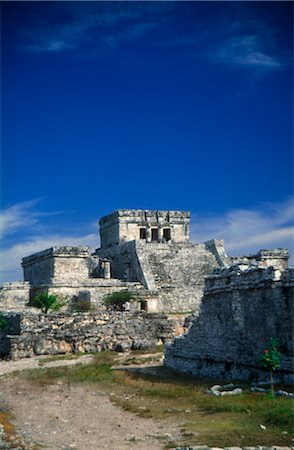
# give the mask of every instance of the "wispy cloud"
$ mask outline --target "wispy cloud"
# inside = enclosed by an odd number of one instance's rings
[[[91,233],[79,236],[47,234],[44,236],[33,236],[21,243],[15,244],[5,249],[0,252],[1,262],[1,281],[20,280],[22,279],[22,275],[21,262],[22,258],[51,247],[54,246],[63,246],[67,245],[72,246],[88,246],[94,249],[99,247],[98,234]]]
[[[289,249],[292,256],[291,264],[294,264],[294,203],[292,199],[278,204],[263,204],[257,209],[235,209],[221,215],[200,216],[193,214],[191,218],[191,240],[198,243],[213,239],[223,239],[228,253],[233,255],[253,253],[262,248],[269,248],[284,247]],[[42,223],[44,217],[55,213],[37,211],[36,206],[39,200],[33,200],[12,206],[0,214],[5,223],[4,233],[11,238],[14,233],[29,226],[32,234],[21,237],[21,232],[15,241],[6,245],[4,240],[2,249],[0,253],[1,261],[1,277],[2,281],[22,279],[22,271],[20,265],[22,258],[29,255],[53,246],[64,245],[70,245],[74,246],[87,245],[94,249],[99,246],[99,240],[98,231],[93,233],[93,223],[85,224],[83,233],[72,233],[70,229],[62,233],[54,233]],[[41,232],[36,232],[40,224]]]
[[[287,247],[292,255],[292,265],[294,261],[294,202],[290,200],[279,204],[263,204],[257,209],[237,209],[218,216],[213,215],[205,217],[201,216],[193,215],[191,219],[191,237],[194,242],[202,242],[215,238],[224,240],[226,248],[230,254],[234,255],[246,253],[253,253],[262,248]]]
[[[222,46],[217,51],[215,57],[216,62],[226,63],[227,64],[267,69],[280,69],[284,64],[279,59],[267,53],[263,47],[260,36],[256,35],[246,35],[244,36],[234,37],[224,42]]]
[[[83,49],[84,52],[86,47],[90,51],[92,46],[100,49],[115,48],[124,43],[137,39],[154,28],[160,26],[161,20],[154,20],[162,11],[170,9],[169,5],[144,5],[133,3],[122,5],[118,2],[101,3],[97,2],[68,2],[63,2],[50,9],[49,17],[45,17],[43,10],[39,12],[40,18],[39,22],[34,21],[33,27],[24,26],[21,32],[26,43],[22,47],[25,51],[33,53],[54,53],[70,50]]]
[[[27,51],[34,53],[40,53],[47,52],[49,53],[54,52],[58,52],[64,50],[75,49],[77,45],[66,43],[60,40],[54,40],[56,39],[48,40],[44,39],[43,42],[37,43],[39,44],[28,45],[26,48]]]
[[[50,212],[38,210],[38,204],[42,199],[35,199],[30,201],[19,203],[9,207],[0,213],[0,220],[2,227],[2,247],[0,251],[0,258],[1,264],[0,277],[1,281],[6,281],[22,279],[21,260],[24,257],[53,246],[64,245],[76,246],[87,245],[94,249],[99,246],[98,228],[96,233],[92,232],[94,228],[93,222],[85,224],[83,233],[74,233],[71,228],[61,233],[54,233],[50,227],[46,224],[45,218],[59,214],[65,214],[65,211],[54,211]]]
[[[0,211],[0,237],[3,238],[14,233],[19,230],[23,230],[30,227],[37,226],[40,222],[40,217],[59,215],[57,214],[62,214],[62,211],[55,211],[49,212],[39,211],[35,209],[36,205],[40,202],[41,198],[37,198],[29,201],[16,204],[9,207],[3,211]]]

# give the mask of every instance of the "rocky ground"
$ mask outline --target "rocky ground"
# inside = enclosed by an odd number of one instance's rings
[[[46,357],[39,357],[6,362],[0,362],[0,449],[29,450],[39,450],[43,449],[52,450],[101,450],[105,449],[118,450],[134,449],[139,450],[164,450],[166,444],[178,450],[218,450],[202,446],[184,447],[177,447],[178,435],[177,424],[143,418],[120,408],[111,401],[111,396],[96,385],[86,384],[69,385],[63,380],[56,381],[55,384],[47,384],[43,385],[20,377],[8,376],[13,372],[40,367],[40,363],[48,367],[53,367],[91,362],[93,356],[89,355],[84,355],[77,359],[46,362]],[[290,447],[244,447],[243,450],[290,450]],[[157,366],[143,365],[146,371],[156,370]],[[242,450],[238,447],[233,447],[229,450]],[[132,365],[127,369],[132,371]]]
[[[0,376],[6,374],[1,383],[0,399],[2,410],[6,408],[13,416],[13,421],[16,426],[16,432],[12,434],[12,440],[10,444],[3,440],[1,445],[1,428],[0,432],[0,448],[17,448],[22,449],[45,448],[49,450],[65,449],[92,450],[108,449],[119,450],[131,449],[142,450],[159,450],[164,448],[163,440],[171,439],[176,430],[168,427],[163,423],[156,423],[150,419],[145,419],[123,410],[113,404],[107,394],[98,390],[94,387],[82,385],[69,386],[60,381],[52,385],[43,386],[37,385],[33,386],[31,381],[20,380],[16,377],[8,377],[7,373],[24,368],[36,368],[41,357],[13,362],[5,362],[0,364]],[[71,361],[56,361],[46,364],[46,368],[51,366],[75,364],[78,360]],[[82,357],[85,363],[89,357]]]

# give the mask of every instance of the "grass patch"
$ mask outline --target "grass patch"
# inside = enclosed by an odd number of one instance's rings
[[[80,358],[85,353],[76,353],[72,354],[67,354],[59,355],[49,356],[43,359],[39,360],[38,364],[40,365],[38,366],[43,366],[49,363],[57,361],[68,360],[74,360]]]
[[[166,420],[173,424],[178,424],[179,436],[176,446],[193,445],[203,445],[223,447],[232,446],[270,446],[274,445],[287,446],[293,445],[293,400],[286,398],[276,398],[273,405],[267,395],[255,393],[249,391],[237,396],[214,397],[207,394],[206,389],[215,383],[211,380],[197,379],[187,376],[175,374],[163,367],[157,369],[157,375],[146,375],[142,368],[126,370],[112,370],[113,365],[123,363],[117,360],[117,355],[113,352],[103,352],[94,356],[94,361],[86,365],[78,365],[70,367],[50,368],[42,368],[20,374],[35,383],[53,383],[61,379],[70,384],[75,383],[95,383],[96,387],[111,395],[111,400],[123,409],[144,417],[151,417],[156,420]],[[138,360],[139,352],[128,354],[129,361],[133,357]],[[266,426],[266,430],[262,430],[260,425]],[[218,384],[225,384],[219,379]],[[142,358],[141,362],[144,363],[146,359]]]
[[[27,379],[42,385],[51,384],[61,379],[63,379],[67,384],[82,382],[94,383],[109,382],[114,378],[114,373],[111,368],[116,354],[108,352],[103,352],[98,354],[94,355],[94,362],[87,364],[77,364],[73,366],[50,368],[44,368],[28,370],[23,371],[21,375]]]

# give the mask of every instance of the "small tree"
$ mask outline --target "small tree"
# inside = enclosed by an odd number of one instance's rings
[[[108,294],[103,298],[103,303],[107,308],[116,310],[123,311],[123,305],[128,302],[137,300],[134,294],[134,293],[127,291],[119,291]]]
[[[55,311],[59,311],[66,303],[66,299],[64,298],[58,297],[58,296],[54,294],[50,294],[47,292],[42,292],[35,297],[34,298],[32,302],[32,306],[36,307],[41,309],[44,314],[46,314],[50,310]]]
[[[274,398],[273,374],[273,370],[274,371],[280,367],[281,362],[283,354],[278,350],[279,344],[279,340],[276,338],[272,338],[272,336],[269,340],[267,347],[264,349],[263,353],[260,358],[262,366],[270,370],[270,379],[271,391],[271,395],[272,401]]]

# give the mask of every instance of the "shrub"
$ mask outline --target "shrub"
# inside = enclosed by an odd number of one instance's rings
[[[66,303],[66,299],[64,298],[58,297],[58,296],[54,294],[50,294],[47,292],[42,292],[36,296],[33,300],[31,304],[33,306],[41,309],[43,313],[48,314],[46,313],[50,310],[55,311],[59,311]]]
[[[291,406],[293,405],[285,406],[283,405],[279,406],[279,405],[274,409],[269,409],[264,413],[265,417],[265,421],[264,422],[268,425],[278,426],[283,427],[288,427],[293,430],[294,424],[294,412],[292,407]]]
[[[134,293],[127,291],[117,291],[119,292],[114,292],[105,296],[103,299],[103,303],[107,308],[122,311],[123,309],[123,305],[128,302],[137,300],[134,294]]]
[[[274,398],[273,375],[273,371],[274,371],[280,367],[281,361],[283,356],[281,352],[280,352],[278,348],[279,346],[279,340],[276,338],[272,338],[272,336],[269,340],[268,344],[264,350],[263,353],[260,358],[260,361],[263,367],[269,369],[270,373],[271,395],[272,400]]]
[[[4,331],[5,330],[6,330],[8,326],[8,322],[6,318],[4,317],[3,313],[0,312],[0,330]]]

